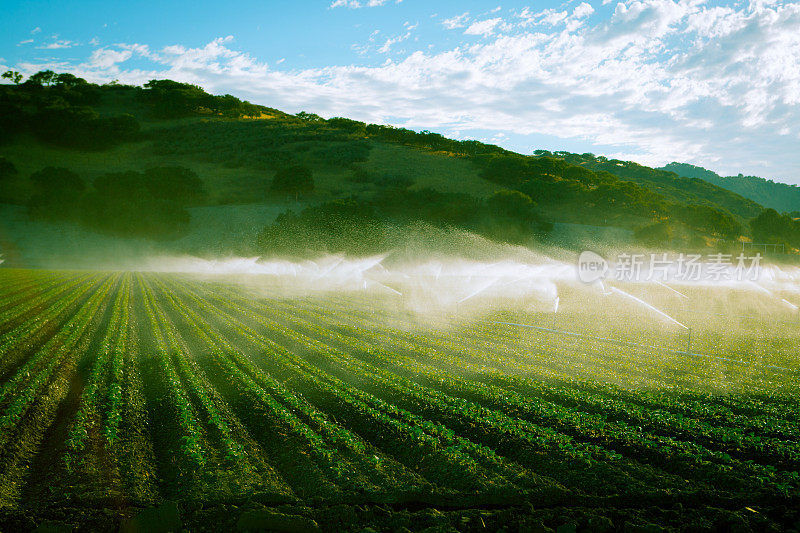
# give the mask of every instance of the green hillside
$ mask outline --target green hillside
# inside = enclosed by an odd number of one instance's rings
[[[195,219],[198,208],[259,204],[278,217],[260,222],[264,230],[243,247],[262,253],[293,253],[304,255],[326,252],[370,253],[398,245],[409,228],[419,224],[470,231],[499,242],[528,245],[544,242],[559,245],[574,242],[563,228],[609,226],[646,245],[701,247],[750,235],[750,221],[763,212],[759,203],[701,179],[688,179],[668,171],[586,154],[538,152],[530,157],[476,141],[456,141],[428,131],[419,132],[334,117],[327,120],[305,111],[294,115],[239,100],[231,95],[213,96],[196,86],[164,80],[152,81],[142,87],[91,84],[71,75],[43,72],[18,85],[0,85],[0,201],[25,207],[32,218],[50,223],[75,224],[88,231],[121,238],[135,237],[163,242],[184,242],[190,232],[202,231]],[[193,250],[201,247],[193,236]]]
[[[723,177],[714,172],[701,167],[685,163],[672,162],[660,170],[670,171],[685,177],[701,179],[719,187],[727,189],[761,204],[766,207],[772,208],[782,212],[800,212],[800,188],[793,184],[782,183],[755,176],[749,176],[741,175]]]

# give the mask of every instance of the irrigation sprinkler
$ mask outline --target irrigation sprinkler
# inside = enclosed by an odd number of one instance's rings
[[[376,281],[377,284],[387,289],[393,293],[402,297],[403,296],[402,292],[399,291],[385,284]]]
[[[604,283],[600,280],[598,280],[598,284],[599,283],[602,295],[605,296],[612,294],[612,291],[607,291]]]

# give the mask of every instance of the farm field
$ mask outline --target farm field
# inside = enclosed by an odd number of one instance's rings
[[[701,529],[732,531],[800,529],[800,406],[798,317],[788,311],[759,320],[757,316],[733,317],[691,315],[689,308],[672,309],[693,325],[691,352],[684,351],[684,337],[632,322],[624,314],[602,322],[570,301],[565,289],[559,313],[494,311],[490,317],[439,315],[420,320],[387,299],[347,293],[281,297],[228,281],[173,274],[1,269],[0,274],[0,530],[32,530],[42,525],[93,530],[348,530],[515,531],[645,531]]]

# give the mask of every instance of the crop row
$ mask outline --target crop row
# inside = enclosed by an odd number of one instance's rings
[[[0,311],[7,316],[13,316],[13,314],[6,314],[5,311],[14,307],[26,301],[33,295],[42,292],[59,285],[72,278],[76,277],[75,275],[69,276],[65,275],[57,276],[41,273],[29,277],[11,285],[3,285],[0,294]]]
[[[395,433],[393,439],[384,441],[384,445],[390,446],[393,453],[408,456],[410,449],[399,450],[391,445],[396,442],[416,443],[423,455],[437,449],[446,452],[440,454],[440,460],[451,468],[440,468],[447,477],[471,472],[484,482],[495,478],[490,484],[510,486],[508,480],[527,485],[543,484],[541,477],[533,481],[530,474],[497,456],[492,450],[457,435],[445,426],[432,422],[409,411],[400,408],[360,389],[328,373],[270,339],[268,335],[257,332],[235,317],[245,315],[255,318],[244,310],[231,305],[231,314],[221,313],[219,309],[206,303],[204,311],[209,315],[217,316],[250,342],[260,347],[269,365],[282,365],[306,380],[304,384],[322,391],[331,403],[325,405],[326,409],[343,409],[339,414],[345,414],[349,408],[360,416],[360,423],[352,427],[357,430],[368,427],[385,428],[385,434]],[[352,367],[344,366],[344,372],[357,376]],[[316,353],[323,358],[334,354],[329,351]],[[193,304],[202,305],[205,300],[195,297]],[[465,483],[475,481],[468,475],[460,482]]]
[[[37,334],[40,328],[58,316],[60,312],[68,308],[92,287],[91,280],[96,278],[88,274],[74,279],[64,285],[57,285],[32,297],[27,299],[19,305],[0,314],[0,323],[11,324],[12,328],[0,335],[0,351],[7,352],[18,346],[27,342]],[[46,312],[36,312],[43,308]]]
[[[178,374],[171,361],[170,353],[181,349],[169,330],[166,336],[162,331],[163,317],[155,305],[152,292],[140,276],[139,284],[143,297],[146,313],[149,320],[151,329],[155,336],[157,345],[156,353],[152,355],[157,364],[162,379],[166,389],[165,397],[176,417],[178,429],[179,450],[184,458],[190,472],[201,469],[206,461],[206,453],[202,443],[203,439],[201,426]]]
[[[0,417],[0,434],[7,438],[11,434],[8,430],[24,416],[28,409],[43,393],[55,371],[59,368],[64,360],[74,356],[74,348],[85,334],[90,334],[89,328],[96,313],[111,291],[117,281],[115,277],[109,275],[72,318],[57,333],[20,367],[12,378],[5,382],[0,390],[0,403],[3,407]]]
[[[613,398],[606,398],[592,410],[577,411],[574,407],[546,401],[535,396],[525,398],[513,391],[485,384],[475,379],[484,369],[467,363],[459,352],[428,349],[415,342],[405,341],[392,333],[379,335],[362,328],[347,336],[321,324],[325,317],[314,313],[309,320],[302,320],[303,313],[295,310],[285,317],[294,324],[323,338],[334,338],[350,353],[365,353],[382,367],[392,368],[401,374],[414,377],[413,381],[461,397],[466,397],[508,412],[513,416],[535,421],[584,440],[591,434],[591,440],[660,464],[664,463],[664,457],[670,457],[670,467],[687,477],[699,468],[725,474],[736,469],[736,477],[745,472],[754,479],[760,479],[788,491],[800,480],[794,470],[800,458],[797,441],[752,436],[735,428],[715,428],[693,420],[644,409]],[[508,375],[507,380],[514,385],[535,389],[540,382]],[[451,372],[442,372],[442,368],[463,368],[472,380],[454,379]],[[790,468],[788,473],[779,474],[776,467]],[[705,443],[724,450],[708,449]],[[754,459],[769,462],[763,465],[756,463]],[[720,479],[727,481],[731,476],[725,475]],[[683,462],[686,467],[676,469]],[[579,406],[585,409],[586,402]]]
[[[206,320],[193,309],[209,310],[205,301],[194,301],[191,306],[184,305],[166,285],[160,285],[161,292],[171,301],[174,310],[179,313],[201,341],[205,350],[212,358],[211,364],[215,366],[231,380],[231,384],[254,405],[258,406],[299,439],[321,470],[330,473],[333,482],[347,489],[358,490],[366,489],[363,469],[373,467],[364,455],[366,447],[360,439],[345,429],[331,422],[324,413],[317,410],[300,397],[292,393],[268,374],[260,370],[238,351],[223,337],[213,333]]]
[[[614,398],[624,397],[626,401],[660,411],[669,410],[680,416],[704,420],[710,423],[728,424],[733,422],[747,432],[793,438],[797,435],[798,427],[792,419],[797,409],[782,409],[749,394],[714,395],[687,388],[675,393],[666,388],[663,376],[657,377],[646,383],[647,387],[634,390],[614,385],[627,370],[618,366],[610,367],[601,364],[602,360],[626,358],[621,355],[626,350],[607,345],[593,345],[584,341],[572,344],[568,339],[560,339],[550,334],[524,331],[524,335],[503,334],[497,325],[458,331],[450,334],[435,332],[417,334],[384,326],[365,328],[370,322],[352,318],[365,316],[363,312],[340,306],[332,310],[319,305],[298,301],[288,309],[295,314],[298,309],[314,312],[326,318],[326,324],[331,324],[331,317],[352,323],[360,334],[368,335],[377,330],[394,338],[407,340],[417,346],[449,351],[482,367],[483,372],[504,374],[512,377],[528,375],[538,388],[550,386],[551,392]],[[644,360],[636,362],[644,368],[651,367],[653,361],[662,359],[662,353],[644,352]],[[592,380],[575,378],[578,365],[585,367],[581,371],[601,370],[591,375]],[[596,352],[600,360],[580,365],[589,352]]]
[[[695,443],[691,433],[695,429],[700,441],[704,436],[711,443],[723,442],[732,449],[743,449],[741,455],[746,457],[755,452],[768,452],[770,457],[777,456],[781,464],[794,465],[797,451],[796,443],[774,440],[765,442],[740,432],[719,430],[665,416],[657,419],[644,410],[609,398],[602,399],[609,412],[588,413],[534,398],[524,398],[515,392],[476,382],[474,377],[486,371],[485,367],[475,367],[464,361],[461,355],[421,348],[419,343],[401,342],[396,335],[377,335],[366,330],[353,331],[351,336],[344,336],[324,324],[328,317],[317,313],[310,320],[301,321],[302,312],[291,308],[283,318],[291,325],[283,330],[284,335],[292,336],[291,332],[298,329],[314,332],[320,338],[334,339],[345,348],[344,353],[368,353],[373,364],[361,370],[374,379],[382,372],[373,365],[376,357],[382,366],[391,368],[403,375],[414,376],[413,380],[398,379],[395,372],[384,376],[382,385],[391,386],[407,395],[416,386],[419,395],[431,395],[430,388],[437,388],[457,397],[468,398],[507,412],[513,417],[520,417],[557,428],[582,440],[589,440],[629,451],[638,457],[647,457],[656,464],[663,464],[666,458],[686,464],[682,473],[691,475],[699,464],[722,475],[734,467],[788,489],[796,476],[790,472],[787,479],[776,480],[775,468],[756,464],[749,460],[737,461],[725,452],[718,452]],[[447,372],[439,371],[440,367],[464,369],[473,379],[468,381],[455,379]],[[609,420],[608,414],[613,415],[625,411],[634,423],[650,422],[639,426],[619,420]],[[676,440],[667,436],[646,433],[653,428],[686,436],[687,440]],[[504,376],[516,385],[534,385],[535,381]],[[415,353],[421,357],[416,361],[403,353]],[[375,345],[396,348],[389,352]]]
[[[86,377],[80,405],[67,435],[66,444],[67,449],[64,455],[65,465],[69,471],[91,455],[85,453],[90,432],[96,432],[100,425],[111,429],[111,435],[116,431],[112,428],[119,424],[120,415],[119,406],[119,379],[112,379],[110,386],[107,382],[113,361],[121,358],[125,348],[125,340],[127,335],[131,290],[131,275],[124,274],[114,299],[111,318],[97,352],[90,355],[89,371]]]

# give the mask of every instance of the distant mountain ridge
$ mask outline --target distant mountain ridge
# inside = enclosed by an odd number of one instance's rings
[[[741,195],[780,212],[800,212],[800,189],[797,185],[781,183],[755,176],[747,176],[741,175],[723,177],[712,171],[699,166],[683,163],[672,162],[659,169],[673,172],[681,176],[689,178],[698,178]]]

